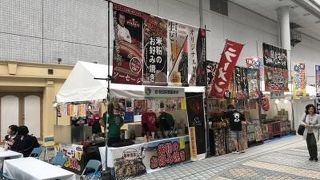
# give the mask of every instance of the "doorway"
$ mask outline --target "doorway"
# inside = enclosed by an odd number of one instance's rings
[[[29,130],[29,134],[32,134],[38,138],[41,138],[42,130],[42,94],[33,92],[29,93],[11,93],[0,93],[0,127],[1,141],[3,141],[4,137],[7,133],[7,129],[9,125],[15,124],[19,126],[22,125],[26,125]]]

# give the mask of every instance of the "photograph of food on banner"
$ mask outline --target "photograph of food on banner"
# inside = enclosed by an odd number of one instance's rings
[[[144,28],[144,59],[143,84],[154,85],[160,85],[167,86],[167,26],[168,22],[164,19],[150,15],[145,16]]]
[[[181,137],[176,137],[167,139],[159,140],[147,143],[140,144],[128,146],[110,150],[113,158],[115,175],[116,179],[124,179],[160,170],[163,168],[190,160],[189,140],[189,136],[183,136]]]
[[[265,90],[268,91],[288,91],[288,70],[279,68],[269,67],[265,66]]]
[[[187,86],[188,84],[188,62],[190,58],[188,57],[189,55],[189,47],[188,47],[190,36],[191,27],[173,22],[169,21],[168,26],[168,61],[168,73],[169,71],[168,79],[169,85],[182,86]]]
[[[113,77],[112,82],[116,83],[131,84],[142,84],[142,67],[143,63],[142,58],[142,45],[143,19],[144,13],[134,9],[114,3],[113,4],[113,9],[114,33],[115,41],[114,39],[113,70]]]

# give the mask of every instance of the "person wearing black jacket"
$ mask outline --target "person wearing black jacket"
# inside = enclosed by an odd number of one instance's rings
[[[17,144],[17,148],[16,151],[22,153],[24,157],[29,157],[32,151],[35,147],[39,147],[40,146],[36,137],[28,134],[29,132],[28,128],[25,126],[20,126],[18,130],[18,134],[20,137],[20,139]]]

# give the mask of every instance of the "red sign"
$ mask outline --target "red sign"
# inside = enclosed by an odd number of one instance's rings
[[[224,93],[225,91],[228,87],[234,71],[234,68],[238,59],[240,54],[243,47],[243,44],[227,40],[223,51],[221,57],[218,67],[216,71],[214,83],[211,88],[211,96],[222,98],[224,97]]]

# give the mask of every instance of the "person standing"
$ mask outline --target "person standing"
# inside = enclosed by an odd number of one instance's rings
[[[319,140],[319,136],[318,131],[320,127],[320,115],[316,114],[316,109],[314,105],[312,104],[308,104],[305,108],[305,115],[303,119],[301,120],[301,124],[305,126],[305,130],[303,134],[303,138],[306,140],[307,146],[309,153],[310,157],[309,159],[310,161],[315,160],[313,161],[318,161],[318,154],[317,147],[317,143]]]
[[[110,103],[108,109],[108,114],[105,114],[104,119],[106,123],[108,128],[108,146],[112,146],[115,144],[120,142],[121,141],[120,134],[121,128],[124,123],[124,120],[121,114],[121,109],[119,104],[115,103],[115,105],[112,104],[114,103]]]
[[[243,147],[241,147],[241,143],[240,140],[242,136],[242,124],[245,123],[245,119],[244,115],[235,109],[234,105],[230,104],[227,108],[227,112],[225,114],[225,118],[229,119],[230,136],[236,149],[236,151],[232,153],[243,153],[244,151]]]
[[[151,108],[147,111],[142,113],[141,119],[142,121],[142,126],[143,134],[145,135],[147,143],[148,142],[150,141],[150,140],[155,138],[155,133],[157,129],[156,127],[156,123],[157,117],[155,112],[153,112]]]

